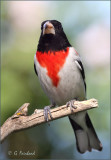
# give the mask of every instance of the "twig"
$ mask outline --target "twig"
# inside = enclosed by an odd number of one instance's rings
[[[14,115],[6,120],[0,129],[1,131],[1,142],[10,134],[15,131],[17,131],[25,129],[42,124],[42,123],[46,123],[45,119],[44,118],[43,109],[36,109],[32,115],[28,116],[27,115],[28,111],[29,103],[25,103],[16,111]],[[77,108],[72,110],[74,111],[72,112],[69,106],[68,108],[66,105],[60,106],[56,108],[50,110],[53,118],[52,120],[49,115],[49,121],[55,120],[63,117],[68,116],[75,113],[86,110],[98,107],[98,103],[96,99],[89,99],[91,100],[81,101],[75,101],[74,104]]]

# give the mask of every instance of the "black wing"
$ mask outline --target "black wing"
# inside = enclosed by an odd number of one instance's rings
[[[78,66],[79,69],[81,73],[84,83],[85,87],[85,91],[86,91],[86,87],[85,78],[85,74],[83,65],[81,61],[79,60],[77,60],[75,61]]]
[[[35,64],[34,62],[34,69],[37,76],[38,76],[38,75]]]

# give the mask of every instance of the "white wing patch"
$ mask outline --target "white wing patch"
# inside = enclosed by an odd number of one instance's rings
[[[76,65],[78,66],[81,71],[82,69],[79,63],[77,63],[79,62],[75,60]]]

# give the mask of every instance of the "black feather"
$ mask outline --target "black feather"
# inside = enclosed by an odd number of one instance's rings
[[[69,117],[70,122],[72,126],[75,131],[78,130],[82,130],[84,129],[73,120]]]
[[[79,60],[76,61],[79,63],[79,64],[81,68],[82,69],[79,69],[81,73],[84,83],[85,87],[85,91],[86,91],[86,87],[85,76],[84,68],[82,62]]]
[[[49,50],[52,51],[57,51],[66,49],[66,48],[71,46],[63,30],[61,23],[55,20],[47,20],[51,22],[54,27],[55,31],[55,35],[53,34],[47,34],[43,35],[43,26],[46,21],[43,22],[41,26],[41,35],[39,40],[39,44],[38,45],[37,50],[43,52],[48,52]]]
[[[34,69],[37,76],[38,76],[38,75],[35,64],[34,62]]]

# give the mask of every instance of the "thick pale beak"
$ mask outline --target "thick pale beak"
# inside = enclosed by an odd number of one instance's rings
[[[43,35],[46,34],[55,34],[55,30],[53,24],[48,21],[43,25]]]

